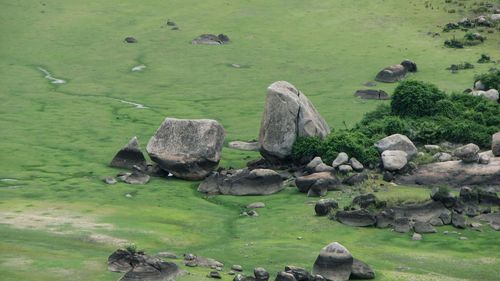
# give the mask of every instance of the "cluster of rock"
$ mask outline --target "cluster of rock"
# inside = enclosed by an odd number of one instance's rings
[[[399,64],[393,65],[385,68],[378,73],[375,78],[376,81],[388,83],[393,83],[404,79],[409,72],[417,72],[417,64],[409,60],[405,60]]]
[[[477,18],[470,19],[466,17],[459,20],[459,21],[455,22],[447,23],[443,29],[444,32],[447,32],[453,30],[462,28],[467,29],[476,27],[494,27],[496,23],[500,21],[500,14],[494,13],[490,15],[482,15],[475,17]]]
[[[500,98],[499,89],[489,88],[486,87],[484,83],[480,80],[479,80],[474,83],[474,85],[473,89],[467,91],[470,95],[482,97],[489,100],[496,102],[498,102]]]
[[[183,271],[179,269],[178,265],[172,262],[167,262],[160,258],[150,256],[141,251],[137,252],[124,249],[118,249],[108,257],[108,271],[126,273],[118,281],[159,281],[172,280],[178,276],[183,275]]]
[[[395,232],[406,233],[412,230],[417,233],[437,233],[435,226],[452,225],[458,228],[467,228],[466,218],[489,221],[492,228],[500,231],[500,226],[497,219],[500,214],[490,214],[493,208],[500,206],[500,199],[495,191],[488,191],[478,188],[462,187],[458,198],[453,196],[449,191],[437,188],[433,189],[431,195],[431,200],[424,203],[387,207],[386,202],[380,201],[372,194],[366,194],[355,197],[351,205],[343,209],[332,213],[339,205],[331,199],[320,200],[316,204],[315,209],[317,216],[324,216],[330,214],[330,218],[344,224],[357,227],[367,227],[374,226],[378,228],[392,228]]]
[[[367,179],[367,175],[363,173],[364,167],[356,158],[352,157],[351,158],[345,153],[341,151],[331,165],[331,166],[324,163],[320,157],[316,157],[306,165],[302,172],[303,174],[295,179],[295,184],[300,193],[307,193],[308,197],[325,196],[327,191],[340,190],[342,184],[353,185],[357,184]],[[341,181],[337,174],[346,175],[355,172],[361,172],[359,173],[355,173]]]
[[[411,160],[418,154],[418,150],[411,140],[407,136],[399,134],[396,134],[389,136],[382,139],[374,145],[381,154],[381,158],[384,169],[388,171],[399,171],[406,167],[410,160]]]

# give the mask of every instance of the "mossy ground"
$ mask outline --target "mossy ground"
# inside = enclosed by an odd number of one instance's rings
[[[465,230],[460,232],[469,240],[459,241],[457,235],[425,235],[422,242],[411,241],[410,236],[371,228],[351,228],[314,215],[312,201],[292,189],[267,197],[204,197],[196,192],[196,183],[177,180],[154,179],[146,186],[104,185],[102,177],[119,172],[106,166],[116,151],[136,134],[143,146],[165,117],[217,119],[225,126],[228,141],[253,139],[257,135],[267,86],[275,80],[288,80],[306,93],[332,127],[352,126],[379,102],[355,99],[353,93],[385,66],[410,58],[419,64],[419,72],[411,77],[431,82],[448,91],[460,91],[471,86],[474,74],[486,72],[493,64],[477,65],[475,69],[453,74],[444,69],[454,63],[475,62],[483,52],[500,60],[498,32],[489,35],[485,44],[461,50],[444,49],[443,42],[449,34],[434,38],[427,35],[427,31],[441,31],[437,26],[460,19],[461,15],[446,13],[444,1],[432,1],[434,9],[426,8],[424,1],[376,0],[297,1],[293,0],[207,1],[98,1],[49,0],[45,1],[5,1],[1,5],[0,83],[2,87],[0,109],[0,272],[3,280],[116,280],[120,275],[106,271],[106,257],[117,247],[111,243],[89,238],[93,234],[130,241],[150,253],[161,251],[190,252],[215,258],[227,264],[242,264],[246,270],[261,265],[274,273],[289,263],[310,268],[320,248],[332,241],[338,241],[376,269],[378,280],[496,280],[500,269],[498,234],[486,227],[483,232]],[[51,227],[37,227],[36,218],[31,229],[17,228],[7,220],[35,216],[83,218],[91,224],[108,223],[112,228],[90,227],[68,223]],[[223,46],[193,46],[189,41],[201,33],[226,33],[233,43]],[[258,154],[224,148],[221,166],[241,167]],[[379,195],[394,198],[403,196],[419,199],[429,196],[426,188],[392,187]],[[264,201],[268,207],[259,211],[259,218],[239,217],[242,207],[254,201]],[[66,84],[50,84],[38,67],[46,69],[55,77],[67,80]],[[209,269],[188,269],[194,274],[180,280],[203,280]],[[176,22],[181,29],[175,32],[164,25],[168,17]],[[121,41],[127,36],[137,37],[138,44],[126,44]],[[330,193],[346,205],[348,194]],[[148,109],[138,109],[119,100],[144,104]],[[132,72],[131,68],[140,64],[148,66],[142,72]],[[380,84],[376,87],[391,92],[395,85]],[[242,68],[229,67],[233,63],[242,64]]]

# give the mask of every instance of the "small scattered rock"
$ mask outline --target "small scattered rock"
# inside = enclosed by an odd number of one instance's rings
[[[112,185],[117,183],[117,180],[113,177],[109,177],[109,176],[105,178],[104,181],[107,184]]]
[[[247,209],[251,209],[264,208],[266,207],[265,203],[261,202],[255,202],[253,203],[252,203],[246,206]]]
[[[418,233],[414,233],[412,236],[412,240],[415,241],[421,241],[423,239],[422,235]]]
[[[135,38],[130,36],[128,38],[127,36],[124,40],[124,42],[129,43],[136,43],[139,41]]]

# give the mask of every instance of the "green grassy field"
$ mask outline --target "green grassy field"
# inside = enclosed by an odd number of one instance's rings
[[[420,71],[413,78],[434,83],[448,91],[460,91],[471,86],[474,74],[486,72],[493,64],[477,65],[475,69],[453,74],[444,69],[453,63],[475,62],[483,52],[500,60],[498,29],[483,45],[459,50],[445,49],[442,42],[454,33],[433,38],[425,34],[429,31],[440,32],[438,25],[461,19],[460,13],[449,14],[443,1],[432,1],[434,9],[426,8],[424,1],[372,0],[298,1],[294,0],[198,1],[187,0],[103,1],[45,0],[0,2],[0,86],[0,280],[117,280],[120,275],[106,271],[106,258],[121,242],[134,243],[151,254],[160,251],[190,252],[215,258],[227,264],[241,264],[249,273],[254,266],[263,266],[273,274],[289,263],[310,269],[321,247],[333,241],[341,242],[356,256],[373,266],[380,280],[497,280],[500,266],[500,246],[498,234],[486,227],[483,232],[461,231],[469,240],[459,241],[457,235],[426,235],[421,242],[411,241],[410,236],[369,228],[351,228],[314,215],[312,200],[291,189],[269,197],[204,197],[196,192],[197,182],[155,179],[146,186],[104,185],[101,178],[119,172],[107,166],[113,156],[132,136],[137,135],[143,147],[165,117],[218,119],[226,129],[226,141],[254,139],[257,135],[268,85],[277,80],[286,80],[294,84],[306,94],[333,128],[353,125],[378,102],[357,100],[353,95],[382,68],[409,58],[417,62]],[[190,41],[201,33],[226,33],[233,43],[223,46],[190,45]],[[221,165],[240,167],[258,154],[225,148]],[[409,187],[393,187],[379,196],[390,198],[402,197],[426,198],[429,190]],[[268,205],[257,218],[239,217],[242,207],[254,201],[263,201]],[[198,268],[182,280],[203,280],[209,269]],[[66,80],[66,84],[51,84],[39,67],[49,71],[54,77]],[[168,18],[176,21],[181,30],[175,32],[164,25]],[[348,194],[330,193],[343,204],[349,201]],[[133,36],[140,41],[136,44],[122,43],[125,36]],[[130,68],[142,64],[147,66],[142,72],[132,72]],[[139,109],[120,100],[146,105],[146,109]],[[390,92],[396,86],[383,84],[377,87]],[[239,69],[228,66],[234,63],[242,65]],[[440,231],[453,229],[443,226]]]

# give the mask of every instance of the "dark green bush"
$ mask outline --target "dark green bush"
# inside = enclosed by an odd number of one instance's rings
[[[446,98],[446,94],[439,90],[435,85],[419,81],[408,80],[400,83],[395,90],[392,98],[391,105],[392,113],[402,117],[415,117],[430,116],[436,114],[438,110],[437,106],[437,102]]]
[[[476,81],[480,80],[485,86],[487,90],[491,89],[495,89],[500,90],[500,70],[497,70],[492,72],[479,75],[475,76]]]
[[[292,157],[295,162],[300,163],[306,163],[316,156],[320,156],[322,151],[323,145],[323,140],[318,137],[303,137],[297,139],[294,144],[292,148]]]

